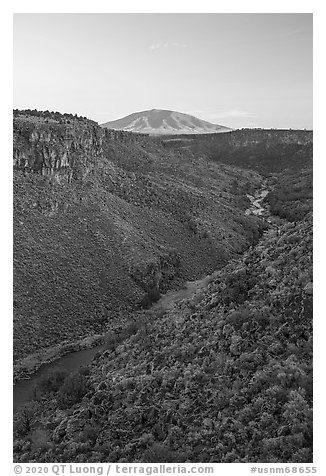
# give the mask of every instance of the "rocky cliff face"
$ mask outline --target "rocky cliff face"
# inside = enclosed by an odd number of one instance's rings
[[[243,130],[233,131],[221,139],[225,141],[230,145],[237,147],[245,147],[254,144],[263,143],[268,147],[274,146],[277,144],[294,144],[301,145],[312,144],[313,138],[313,131],[297,130],[278,130],[272,129],[268,130],[260,129],[241,129]]]
[[[213,142],[217,145],[225,145],[237,147],[245,147],[249,145],[260,144],[264,144],[268,147],[275,146],[277,144],[292,144],[303,145],[312,144],[313,140],[313,131],[307,130],[298,130],[258,129],[240,129],[238,130],[230,131],[226,134],[218,135],[214,134],[212,135],[204,134],[200,137],[180,135],[178,138],[172,137],[162,139],[166,142],[172,141],[176,143],[179,141],[192,141],[197,142],[202,141],[209,142]]]
[[[128,146],[138,144],[141,148],[151,147],[155,141],[150,141],[146,135],[97,127],[96,123],[86,120],[42,120],[26,115],[15,115],[14,122],[14,138],[13,149],[14,167],[18,170],[63,178],[70,182],[74,179],[84,178],[96,168],[101,157],[105,154],[104,149],[114,141]],[[237,151],[247,151],[250,147],[254,154],[263,149],[265,153],[272,153],[279,148],[279,153],[283,152],[284,148],[295,147],[296,151],[303,148],[308,149],[312,152],[313,131],[291,130],[274,130],[244,129],[221,134],[203,134],[199,136],[182,136],[157,140],[157,144],[163,143],[166,148],[179,150],[186,149],[205,152],[211,158],[215,159],[222,154],[225,161],[240,161]]]
[[[14,139],[13,150],[14,166],[17,170],[21,170],[64,178],[69,182],[74,178],[81,178],[88,174],[96,164],[97,159],[102,155],[102,144],[104,135],[99,128],[87,122],[77,122],[60,124],[57,122],[32,121],[27,117],[18,117],[14,119]]]
[[[64,119],[59,120],[38,118],[24,114],[16,114],[14,118],[13,137],[13,165],[16,170],[54,176],[58,179],[64,179],[68,182],[84,178],[98,167],[101,158],[105,157],[107,147],[113,143],[118,143],[131,146],[139,143],[143,148],[147,143],[147,135],[101,128],[97,124],[90,120]]]
[[[306,165],[312,162],[313,136],[313,131],[297,130],[274,130],[252,129],[245,129],[228,132],[224,134],[203,135],[198,137],[192,136],[184,136],[177,139],[170,137],[164,141],[165,147],[171,150],[191,151],[197,154],[203,154],[209,159],[214,161],[253,169],[264,174],[283,172],[286,170],[297,170]]]

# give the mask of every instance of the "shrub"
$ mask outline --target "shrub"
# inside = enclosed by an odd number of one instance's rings
[[[100,427],[89,424],[86,424],[80,437],[82,443],[83,442],[87,442],[89,441],[94,445],[96,441],[97,437],[99,433],[99,428]]]
[[[189,230],[195,234],[196,234],[198,230],[198,226],[195,220],[193,219],[189,219],[187,223],[187,226]]]
[[[37,403],[33,402],[28,402],[15,414],[14,419],[14,434],[18,437],[23,437],[29,434],[35,421],[35,419],[37,412],[37,407],[38,409]]]
[[[142,462],[149,463],[160,463],[162,462],[169,463],[178,462],[178,456],[172,451],[168,448],[162,444],[158,443],[154,443],[151,447],[146,450],[143,455]]]
[[[243,323],[249,321],[250,317],[250,314],[248,310],[244,309],[239,309],[241,310],[234,311],[229,314],[226,319],[226,322],[231,324],[237,330],[241,328]]]
[[[86,376],[90,375],[91,371],[89,367],[87,366],[81,366],[78,371],[79,374],[83,376]]]
[[[84,396],[87,392],[89,388],[88,383],[86,376],[77,371],[78,372],[74,372],[66,377],[62,386],[59,392],[57,402],[58,400],[58,406],[62,409],[69,408],[75,404],[81,402]]]
[[[36,393],[38,390],[44,393],[56,392],[59,390],[67,376],[67,371],[58,368],[54,368],[47,373],[42,379],[40,379],[36,386]]]
[[[39,449],[43,451],[47,450],[51,445],[50,444],[48,435],[45,429],[39,428],[37,428],[32,432],[30,437],[32,445],[33,450],[35,451]]]
[[[140,304],[140,308],[147,309],[151,307],[151,305],[159,300],[161,295],[159,290],[157,288],[153,288],[147,293],[141,301]]]

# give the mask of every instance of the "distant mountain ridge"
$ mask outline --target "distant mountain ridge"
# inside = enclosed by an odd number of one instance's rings
[[[123,118],[101,124],[101,127],[105,128],[135,132],[153,135],[166,135],[189,134],[202,134],[228,132],[232,129],[222,125],[213,124],[190,115],[174,111],[169,110],[151,109],[153,110],[142,111],[131,114]]]

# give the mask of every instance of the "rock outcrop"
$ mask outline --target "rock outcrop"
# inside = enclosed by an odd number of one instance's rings
[[[70,182],[74,179],[84,178],[96,165],[97,159],[103,155],[102,144],[104,135],[99,128],[86,121],[60,124],[56,122],[28,121],[28,117],[18,117],[14,118],[14,133],[13,156],[15,169],[27,172],[31,172],[63,178]]]

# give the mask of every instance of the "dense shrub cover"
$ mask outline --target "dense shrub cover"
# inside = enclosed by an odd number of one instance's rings
[[[300,220],[312,209],[313,194],[312,169],[308,168],[295,173],[286,174],[278,179],[275,188],[270,192],[266,198],[266,200],[270,205],[270,211],[274,214],[293,222]]]
[[[88,388],[88,381],[85,375],[84,375],[78,371],[67,376],[59,390],[57,401],[58,401],[58,407],[62,409],[69,408],[75,404],[80,402],[87,392]]]
[[[311,213],[301,222],[281,226],[279,235],[271,229],[257,246],[213,275],[208,286],[190,298],[178,304],[164,315],[155,318],[126,340],[97,356],[87,380],[89,389],[81,401],[73,406],[73,414],[68,410],[61,411],[60,418],[56,417],[61,389],[56,398],[49,398],[43,408],[37,410],[37,418],[47,432],[50,444],[36,449],[31,444],[32,424],[16,434],[15,461],[88,461],[153,462],[167,461],[218,462],[312,462],[312,248]],[[89,429],[96,428],[96,434]]]

